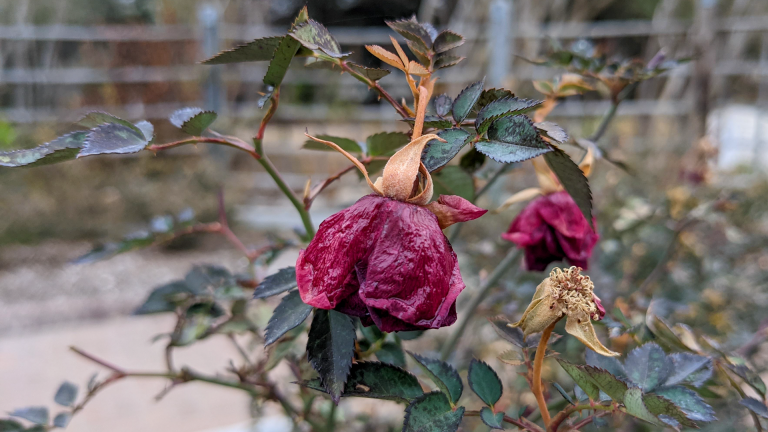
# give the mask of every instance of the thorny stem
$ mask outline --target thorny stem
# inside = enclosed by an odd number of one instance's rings
[[[507,271],[511,268],[517,268],[517,264],[522,255],[522,250],[516,247],[512,247],[502,261],[496,266],[488,277],[482,282],[475,295],[470,302],[453,332],[443,346],[441,352],[441,360],[445,361],[449,358],[466,329],[470,320],[475,316],[475,311],[479,305],[486,297],[490,291]]]
[[[543,394],[541,376],[543,362],[546,352],[548,342],[556,323],[555,321],[544,330],[535,354],[534,360],[533,381],[531,390],[536,398],[544,424],[548,428],[550,424],[550,414]]]
[[[380,96],[387,100],[398,113],[401,117],[406,118],[410,117],[402,105],[395,100],[386,90],[379,85],[378,81],[374,81],[368,78],[349,67],[346,61],[340,59],[338,63],[342,70],[347,72],[353,77],[367,85],[369,88],[378,92]]]
[[[507,423],[512,424],[525,431],[538,432],[545,432],[542,428],[535,424],[522,417],[515,419],[504,414],[503,421]],[[464,417],[479,417],[481,411],[469,410],[464,413]]]
[[[230,136],[217,138],[213,137],[193,137],[183,140],[161,144],[155,144],[147,146],[145,149],[156,153],[160,151],[184,145],[190,144],[207,143],[224,145],[236,148],[244,151],[256,158],[258,157],[253,148],[245,142],[235,137],[231,137]]]
[[[300,216],[306,232],[306,239],[311,240],[315,234],[315,230],[310,215],[297,195],[286,183],[275,166],[267,156],[262,147],[262,142],[266,127],[277,108],[279,100],[279,88],[277,88],[272,95],[270,105],[262,121],[257,135],[253,138],[254,146],[254,151],[258,156],[257,160],[263,167],[271,177],[281,191],[290,201],[298,212]]]

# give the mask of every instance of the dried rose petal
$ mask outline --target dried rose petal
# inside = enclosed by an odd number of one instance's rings
[[[591,228],[576,204],[567,192],[562,191],[540,197],[529,203],[512,223],[507,233],[501,234],[503,238],[525,248],[525,262],[528,270],[543,271],[550,263],[567,259],[570,264],[586,269],[588,268],[588,260],[599,237]]]
[[[440,195],[437,201],[430,203],[426,207],[436,215],[441,229],[444,229],[453,224],[473,220],[478,218],[485,214],[488,210],[477,207],[469,201],[461,197],[452,195]]]
[[[296,266],[298,287],[303,301],[307,304],[324,309],[334,309],[360,318],[364,325],[375,324],[385,332],[444,327],[456,321],[455,300],[465,286],[461,278],[456,255],[440,228],[437,217],[427,208],[375,195],[367,195],[352,206],[328,218],[321,224],[314,240],[300,253]]]

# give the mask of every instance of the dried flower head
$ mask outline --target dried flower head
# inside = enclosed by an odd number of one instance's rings
[[[581,267],[571,267],[565,270],[558,268],[553,269],[549,276],[538,286],[531,302],[520,321],[510,326],[515,327],[520,327],[526,335],[543,331],[566,315],[566,331],[577,338],[588,347],[600,354],[608,356],[615,356],[620,355],[608,349],[598,340],[591,321],[603,319],[605,312],[599,298],[593,293],[594,285],[588,276],[581,274]]]

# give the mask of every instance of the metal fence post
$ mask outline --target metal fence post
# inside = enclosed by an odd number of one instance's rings
[[[219,11],[212,3],[203,3],[198,10],[198,17],[199,23],[202,28],[202,36],[201,45],[204,58],[209,58],[219,52]],[[204,73],[206,74],[203,84],[204,109],[220,112],[221,106],[222,79],[220,66],[207,66]]]
[[[502,87],[510,69],[513,44],[512,32],[513,20],[513,5],[512,0],[492,0],[489,6],[488,44],[487,48],[489,63],[486,83],[488,87]]]

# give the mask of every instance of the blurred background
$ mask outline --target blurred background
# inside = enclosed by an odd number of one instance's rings
[[[486,87],[506,87],[522,97],[541,98],[531,81],[551,79],[563,71],[526,62],[545,55],[551,40],[605,54],[608,58],[649,60],[662,48],[670,59],[690,57],[693,61],[640,85],[617,110],[616,117],[599,143],[614,164],[601,160],[591,178],[600,238],[589,270],[600,294],[611,305],[653,306],[659,316],[686,323],[738,348],[765,332],[768,289],[768,3],[764,0],[309,0],[309,16],[326,25],[357,64],[381,66],[364,48],[365,44],[391,45],[384,20],[412,16],[464,35],[468,42],[457,50],[466,60],[440,74],[436,92],[454,96],[468,84],[486,76]],[[259,246],[270,236],[292,237],[301,220],[256,161],[229,150],[199,146],[152,154],[105,156],[31,169],[0,169],[0,412],[49,400],[62,378],[84,383],[95,369],[67,351],[69,345],[77,345],[129,368],[162,367],[162,346],[150,340],[174,324],[170,316],[129,317],[152,287],[183,277],[193,264],[212,263],[242,272],[249,263],[221,239],[202,235],[88,264],[71,264],[95,243],[113,241],[150,225],[155,216],[193,211],[199,221],[215,220],[218,188],[223,188],[233,229],[249,244]],[[214,129],[244,138],[253,137],[262,114],[258,106],[266,62],[209,67],[198,63],[221,50],[261,37],[284,33],[304,0],[0,0],[0,150],[33,147],[71,130],[71,123],[88,111],[103,110],[129,120],[150,119],[161,143],[182,137],[166,119],[177,107],[198,106],[220,112]],[[290,186],[300,192],[309,177],[316,183],[348,166],[336,153],[300,151],[306,131],[361,140],[378,131],[408,131],[394,110],[352,77],[327,70],[304,69],[296,60],[282,85],[280,106],[263,143]],[[244,431],[249,417],[247,397],[193,383],[154,402],[164,383],[126,382],[108,389],[69,426],[72,431]],[[469,223],[456,244],[469,293],[509,246],[499,239],[521,206]],[[589,137],[612,104],[598,91],[566,99],[549,116],[575,137]],[[522,273],[505,280],[477,314],[518,316],[542,274]],[[368,188],[350,174],[323,193],[311,209],[315,223],[356,201]],[[179,360],[209,371],[225,368],[233,350],[221,341],[211,340],[182,351]],[[475,356],[493,359],[504,347],[480,319],[468,332],[474,341],[460,344],[456,357],[459,362]],[[530,164],[523,164],[493,188],[478,204],[492,209],[517,190],[536,185]],[[380,81],[398,100],[411,94],[398,71]],[[298,251],[290,250],[260,270],[262,276],[294,263]],[[284,418],[266,415],[257,422],[255,431],[285,430]],[[755,343],[748,359],[765,371],[768,350]],[[381,417],[400,418],[400,411],[359,402],[362,410],[382,409]],[[446,336],[441,329],[420,351]],[[645,296],[641,300],[631,297],[640,287]]]

